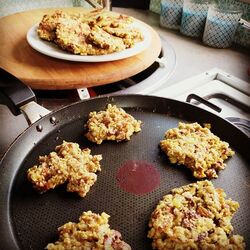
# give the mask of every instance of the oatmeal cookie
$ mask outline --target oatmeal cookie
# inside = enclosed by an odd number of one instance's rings
[[[27,173],[27,177],[29,181],[31,181],[35,189],[42,193],[54,188],[66,182],[67,184],[67,192],[77,192],[79,196],[84,197],[90,189],[97,179],[96,171],[101,171],[100,159],[102,159],[102,155],[91,155],[91,150],[87,148],[80,150],[78,143],[72,143],[64,141],[63,143],[55,148],[55,152],[51,152],[49,155],[41,156],[39,158],[39,164],[32,167],[28,169]]]
[[[174,189],[160,201],[156,208],[152,213],[149,224],[150,229],[147,236],[153,240],[152,245],[153,249],[164,250],[196,250],[241,250],[245,249],[245,245],[243,237],[239,235],[233,235],[233,227],[231,224],[232,217],[239,207],[239,203],[230,199],[226,200],[226,194],[222,189],[214,187],[211,181],[201,181]]]
[[[134,19],[131,17],[123,14],[119,14],[105,10],[106,9],[96,9],[87,13],[81,14],[79,16],[82,22],[86,22],[87,23],[91,26],[95,26],[96,25],[99,27],[108,27],[106,26],[113,27],[123,27],[133,23]]]
[[[49,243],[45,249],[52,250],[64,250],[68,249],[83,250],[91,249],[100,250],[131,250],[131,247],[121,239],[121,234],[117,231],[110,229],[108,222],[110,216],[104,212],[100,215],[89,211],[83,213],[80,217],[78,223],[69,222],[58,228],[59,236],[59,240],[54,243]]]
[[[134,118],[134,117],[127,113],[121,108],[119,108],[115,105],[108,104],[107,109],[104,111],[95,112],[90,112],[88,121],[85,126],[89,130],[85,135],[89,140],[95,143],[100,144],[105,140],[114,140],[118,142],[124,140],[129,140],[133,133],[141,131],[141,121]]]
[[[70,14],[65,13],[62,11],[56,11],[51,15],[45,15],[39,25],[37,30],[38,36],[42,39],[53,42],[59,46],[62,49],[70,53],[81,55],[104,55],[125,50],[126,48],[130,48],[134,46],[134,44],[143,40],[143,36],[139,30],[128,28],[128,25],[134,22],[133,18],[128,16],[115,13],[101,9],[97,9],[86,13]]]
[[[87,38],[90,34],[91,30],[88,24],[79,22],[79,20],[69,20],[62,22],[59,24],[57,24],[56,32],[56,36],[55,43],[64,50],[65,50],[74,54],[87,55],[96,55],[107,54],[107,50],[100,48],[99,48],[93,44],[90,43]]]
[[[107,54],[124,50],[125,48],[125,46],[122,39],[118,37],[115,37],[109,34],[109,33],[102,29],[97,26],[94,26],[88,36],[88,41],[92,44],[93,44],[99,48],[103,49],[106,51],[106,55]]]
[[[183,164],[193,172],[193,176],[199,179],[204,178],[209,178],[209,179],[218,177],[217,172],[225,168],[224,160],[233,155],[234,151],[230,149],[228,143],[220,140],[220,138],[213,134],[208,127],[202,127],[197,123],[186,124],[180,122],[178,128],[174,128],[169,130],[165,133],[165,138],[160,142],[160,146],[163,151],[167,154],[171,163]]]
[[[65,13],[61,11],[57,10],[51,15],[44,15],[41,22],[39,24],[37,31],[39,37],[45,40],[50,41],[54,41],[54,40],[56,37],[55,31],[56,31],[57,24],[61,22],[63,20],[71,19],[71,17]]]
[[[134,46],[135,44],[136,43],[143,40],[143,37],[141,33],[138,29],[134,28],[126,27],[121,27],[115,28],[111,27],[107,26],[109,27],[104,27],[103,30],[104,30],[108,33],[114,36],[122,38],[124,45],[125,43],[126,48],[130,48]]]

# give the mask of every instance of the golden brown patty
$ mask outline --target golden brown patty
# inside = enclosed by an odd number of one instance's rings
[[[57,24],[61,22],[62,20],[66,20],[70,18],[70,16],[65,13],[61,11],[54,11],[56,12],[51,15],[44,15],[41,22],[40,21],[39,26],[37,30],[39,37],[45,40],[49,41],[53,41],[56,37],[55,31],[56,31]]]
[[[39,37],[45,40],[55,42],[60,48],[73,54],[86,55],[102,55],[125,50],[127,48],[133,47],[135,43],[143,40],[143,36],[139,30],[126,27],[133,22],[133,18],[104,10],[94,10],[86,13],[74,14],[67,14],[61,11],[57,11],[51,15],[45,15],[39,25],[37,31]]]
[[[178,128],[174,128],[169,130],[165,133],[165,138],[160,142],[160,146],[163,151],[167,154],[171,163],[183,164],[190,169],[193,173],[194,177],[199,178],[214,178],[218,177],[216,172],[226,167],[224,161],[235,153],[230,148],[228,143],[220,140],[220,138],[215,135],[206,127],[202,127],[197,123],[186,124],[180,122]]]
[[[121,239],[121,234],[117,231],[110,229],[110,225],[108,223],[109,215],[103,212],[101,215],[89,211],[83,213],[80,217],[78,223],[69,222],[58,228],[59,236],[59,240],[54,243],[49,243],[45,249],[52,250],[72,250],[70,249],[79,250],[131,250],[131,247]]]
[[[89,140],[95,143],[100,144],[105,140],[114,140],[118,141],[126,140],[130,140],[130,138],[134,132],[139,132],[141,129],[141,121],[134,118],[134,117],[127,113],[121,108],[119,108],[114,105],[108,104],[106,111],[92,112],[89,114],[89,118],[85,126],[89,130],[85,135]]]
[[[77,192],[79,196],[84,197],[90,189],[91,186],[96,182],[97,178],[96,172],[101,170],[100,161],[103,157],[100,155],[91,156],[91,150],[87,148],[82,150],[78,147],[80,146],[76,143],[65,142],[55,148],[55,152],[51,152],[49,155],[41,156],[39,158],[39,164],[34,166],[27,171],[27,176],[29,181],[31,181],[35,189],[36,189],[40,192],[45,192],[49,190],[49,189],[53,189],[57,186],[67,182],[67,192]]]
[[[94,26],[91,31],[88,37],[88,41],[93,44],[99,48],[105,49],[107,54],[115,52],[124,50],[125,48],[125,46],[122,39],[118,37],[115,37],[111,35],[102,29],[97,26]]]
[[[99,48],[93,44],[89,43],[88,40],[88,36],[90,35],[91,31],[90,27],[86,23],[82,23],[77,20],[68,20],[66,21],[61,23],[57,25],[55,43],[64,50],[65,50],[74,54],[87,55],[97,55],[106,54],[106,50]]]
[[[134,46],[134,44],[138,42],[143,40],[143,36],[142,36],[141,32],[134,28],[124,27],[119,27],[115,28],[111,27],[104,27],[103,29],[110,34],[114,36],[119,37],[123,39],[123,43],[125,44],[126,48],[130,48]]]
[[[212,250],[238,250],[245,249],[245,245],[243,237],[239,235],[233,235],[233,227],[231,224],[232,217],[239,207],[239,203],[230,199],[226,200],[226,193],[221,189],[214,187],[211,181],[200,181],[174,189],[160,201],[156,208],[152,213],[149,224],[150,229],[147,236],[153,240],[152,245],[153,249],[164,250]]]
[[[96,25],[99,27],[108,27],[106,26],[113,27],[124,27],[134,22],[133,18],[129,16],[108,11],[104,9],[98,9],[87,12],[89,13],[80,14],[79,17],[81,20],[82,21],[87,23],[91,26],[95,26]]]

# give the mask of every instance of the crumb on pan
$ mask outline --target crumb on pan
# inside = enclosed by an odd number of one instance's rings
[[[187,124],[180,122],[178,128],[169,129],[165,134],[165,138],[160,142],[160,146],[162,150],[166,153],[169,158],[170,162],[178,165],[183,164],[193,172],[194,177],[199,179],[204,178],[209,178],[209,179],[218,177],[217,172],[225,168],[224,160],[233,155],[234,151],[230,149],[228,143],[220,140],[220,138],[215,135],[211,132],[207,126],[203,128],[197,123],[193,123]]]
[[[201,181],[174,189],[160,201],[156,208],[153,212],[150,219],[148,237],[153,240],[152,245],[153,249],[162,250],[172,250],[176,249],[181,250],[191,249],[210,250],[240,250],[245,249],[244,237],[237,235],[233,235],[233,227],[231,224],[232,217],[239,207],[239,203],[230,199],[226,199],[226,195],[223,189],[215,188],[210,180]]]
[[[97,178],[96,172],[101,170],[100,160],[102,159],[102,155],[91,155],[91,150],[87,148],[81,150],[77,143],[68,142],[64,141],[63,143],[55,148],[55,152],[52,152],[47,155],[39,157],[39,164],[32,167],[28,169],[27,173],[27,177],[29,181],[31,181],[35,189],[42,193],[54,188],[66,182],[67,184],[67,192],[77,192],[79,196],[84,197],[89,191],[91,186],[96,182]]]
[[[125,140],[129,140],[133,133],[141,131],[141,121],[134,118],[134,117],[127,113],[121,108],[119,108],[115,105],[108,104],[107,109],[104,111],[95,112],[90,112],[88,121],[85,125],[88,131],[85,135],[87,139],[95,143],[100,144],[105,140],[114,140],[118,142]]]
[[[49,243],[45,249],[52,250],[67,250],[71,249],[80,250],[88,250],[92,249],[99,250],[131,250],[130,246],[122,240],[122,236],[118,231],[110,229],[108,222],[110,216],[104,212],[98,214],[88,211],[83,213],[80,217],[78,223],[69,222],[58,228],[59,240],[54,243]]]

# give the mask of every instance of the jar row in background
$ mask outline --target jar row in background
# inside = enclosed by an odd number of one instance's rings
[[[167,28],[179,30],[184,35],[192,37],[198,37],[202,38],[203,43],[212,47],[219,48],[226,48],[231,46],[234,41],[236,31],[239,26],[239,21],[243,14],[242,10],[239,6],[232,4],[222,4],[224,5],[213,4],[207,0],[150,0],[150,10],[160,14],[160,25]],[[249,35],[250,30],[246,28],[247,35]]]

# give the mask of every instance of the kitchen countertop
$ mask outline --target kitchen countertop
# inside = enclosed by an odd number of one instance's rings
[[[245,81],[249,82],[250,78],[248,74],[248,70],[250,67],[250,54],[245,50],[240,50],[235,48],[223,49],[217,49],[204,46],[201,41],[181,35],[178,31],[170,30],[159,26],[159,15],[150,11],[120,8],[113,8],[114,11],[130,15],[135,17],[140,20],[141,20],[152,26],[159,34],[171,44],[175,51],[177,60],[176,69],[166,83],[166,87],[185,79],[201,73],[212,68],[218,68]],[[11,142],[27,127],[27,123],[23,115],[21,115],[14,117],[6,107],[0,104],[0,121],[1,125],[0,136],[0,157]]]

